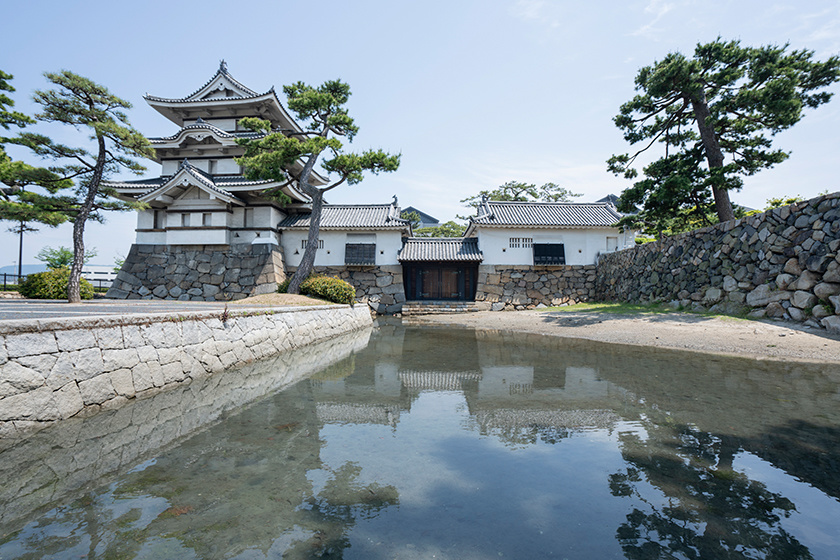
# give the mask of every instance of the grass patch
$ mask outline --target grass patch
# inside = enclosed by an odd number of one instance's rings
[[[724,320],[743,321],[754,321],[758,319],[749,317],[746,313],[735,315],[705,310],[696,310],[680,306],[676,308],[664,303],[646,304],[628,303],[596,302],[594,303],[581,303],[559,307],[549,307],[536,310],[537,311],[544,311],[588,313],[600,313],[616,315],[652,315],[674,313],[682,313],[707,317],[716,317]]]
[[[542,308],[536,311],[583,312],[603,313],[620,315],[641,314],[653,314],[672,313],[678,310],[659,304],[614,303],[602,302],[594,303],[580,303],[572,305]]]

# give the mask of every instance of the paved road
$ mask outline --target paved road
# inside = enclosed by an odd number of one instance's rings
[[[173,313],[209,310],[224,309],[225,302],[165,301],[149,301],[143,300],[121,301],[96,299],[77,304],[71,304],[58,300],[42,300],[0,299],[0,321],[34,319],[80,317],[110,315],[124,315],[158,313]]]

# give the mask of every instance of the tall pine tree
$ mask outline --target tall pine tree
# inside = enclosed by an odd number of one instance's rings
[[[664,59],[640,70],[635,81],[639,94],[622,106],[614,121],[628,143],[642,146],[632,154],[613,155],[608,161],[609,170],[627,178],[636,178],[639,172],[632,166],[638,156],[657,145],[662,146],[663,156],[643,168],[644,177],[621,195],[621,211],[632,211],[637,205],[644,208],[635,219],[638,225],[658,231],[675,216],[688,213],[702,225],[715,215],[720,222],[735,218],[728,191],[741,189],[743,178],[785,160],[790,154],[772,147],[772,136],[796,124],[802,117],[805,108],[814,108],[829,101],[832,94],[823,90],[840,78],[840,58],[833,56],[823,62],[815,61],[811,50],[788,50],[788,45],[778,46],[744,47],[737,41],[727,42],[719,39],[707,44],[698,44],[691,59],[680,53],[669,53]]]
[[[138,204],[113,199],[116,193],[103,184],[103,179],[123,168],[140,175],[146,169],[132,158],[139,157],[154,158],[154,152],[144,136],[131,127],[123,109],[131,108],[130,103],[110,93],[108,89],[88,79],[68,71],[57,73],[45,73],[46,79],[57,87],[51,90],[37,91],[33,98],[41,107],[41,112],[35,115],[37,121],[64,124],[89,131],[95,147],[91,150],[59,144],[41,134],[23,132],[8,141],[28,147],[33,153],[56,164],[48,169],[19,166],[2,179],[5,183],[14,186],[10,194],[13,199],[0,205],[0,218],[42,222],[52,225],[69,220],[73,222],[73,258],[68,289],[68,302],[81,302],[79,290],[81,274],[85,256],[84,231],[87,220],[104,221],[104,211],[136,209]],[[23,190],[29,184],[42,187],[46,192]]]

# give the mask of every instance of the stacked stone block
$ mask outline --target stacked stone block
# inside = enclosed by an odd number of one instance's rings
[[[240,299],[254,295],[275,292],[278,286],[285,278],[283,257],[279,247],[272,244],[242,244],[223,247],[217,246],[190,246],[140,245],[134,244],[121,269],[108,292],[106,297],[118,299],[163,299],[213,301],[223,301]]]
[[[59,420],[121,406],[131,399],[171,388],[209,374],[216,373],[317,341],[364,328],[371,324],[370,314],[365,307],[320,306],[300,309],[192,313],[177,317],[161,315],[133,316],[9,323],[0,332],[0,438]]]
[[[794,321],[840,333],[840,193],[833,193],[745,218],[675,236],[627,250],[601,256],[598,265],[597,297],[602,300],[663,302],[670,301],[685,307]]]
[[[319,266],[314,267],[314,272],[322,275],[340,278],[356,288],[356,301],[367,304],[371,309],[380,314],[392,314],[401,312],[403,305],[406,300],[403,281],[403,271],[400,265],[382,266],[345,266],[341,267]],[[287,273],[290,277],[296,269],[291,267]]]
[[[10,523],[23,522],[32,512],[45,511],[81,488],[95,483],[108,473],[130,468],[160,449],[220,419],[225,414],[309,376],[366,347],[371,329],[359,329],[342,336],[282,353],[271,359],[261,360],[222,375],[207,376],[176,388],[133,400],[126,406],[58,424],[51,429],[25,438],[0,439],[0,450],[5,461],[0,461],[0,502],[0,524],[8,528]]]
[[[480,265],[479,269],[476,296],[476,301],[491,302],[491,310],[518,310],[560,305],[588,301],[594,298],[595,293],[596,271],[595,265],[553,266],[549,267],[527,266]]]

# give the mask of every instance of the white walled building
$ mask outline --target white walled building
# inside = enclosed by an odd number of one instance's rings
[[[549,202],[519,202],[482,200],[475,217],[471,217],[464,237],[477,237],[479,250],[483,253],[483,265],[594,265],[601,254],[635,246],[635,234],[630,231],[622,231],[614,225],[622,216],[610,202],[592,203]]]
[[[280,182],[249,180],[235,160],[245,153],[236,140],[260,135],[237,124],[243,117],[257,117],[270,121],[273,129],[290,135],[303,131],[283,107],[273,89],[258,94],[232,77],[223,60],[214,76],[194,92],[180,99],[145,95],[146,102],[179,128],[173,135],[150,139],[161,167],[160,177],[108,183],[123,199],[140,201],[149,206],[137,214],[136,238],[122,268],[108,293],[109,297],[217,300],[235,299],[274,291],[290,270],[298,267],[306,246],[311,208],[310,199],[297,188],[294,180]],[[391,204],[324,204],[315,266],[319,272],[343,277],[356,287],[357,297],[381,312],[398,312],[407,299],[481,300],[508,303],[545,301],[554,302],[583,295],[583,288],[573,287],[570,273],[588,288],[588,270],[559,270],[593,266],[600,254],[634,245],[633,232],[622,233],[613,225],[623,216],[608,202],[586,204],[482,201],[463,238],[413,238],[410,223],[401,218],[396,196]],[[518,269],[546,269],[537,276],[553,277],[539,289],[546,293],[519,297],[496,285]],[[278,189],[289,199],[282,203],[266,193]],[[324,186],[328,179],[314,173],[313,183]]]
[[[319,235],[319,246],[316,254],[315,267],[365,266],[389,266],[398,265],[398,254],[403,245],[403,239],[412,235],[409,221],[400,218],[400,210],[395,197],[393,204],[323,205]],[[286,264],[289,268],[298,268],[306,246],[310,222],[308,213],[297,213],[290,215],[280,222],[278,228],[282,236],[282,246]]]
[[[198,90],[183,98],[167,98],[145,95],[146,102],[180,129],[171,136],[150,138],[162,169],[158,178],[109,183],[121,197],[145,202],[149,208],[138,212],[136,240],[108,296],[120,298],[235,299],[274,290],[285,274],[278,224],[292,213],[309,210],[309,198],[297,189],[295,183],[248,180],[235,160],[245,152],[236,139],[254,137],[260,134],[242,129],[238,123],[243,117],[257,117],[270,121],[274,129],[290,134],[303,131],[282,106],[273,88],[261,95],[233,78],[223,60],[216,74]],[[283,204],[264,193],[271,189],[280,189],[290,202]],[[313,173],[316,186],[326,184],[325,178]]]

